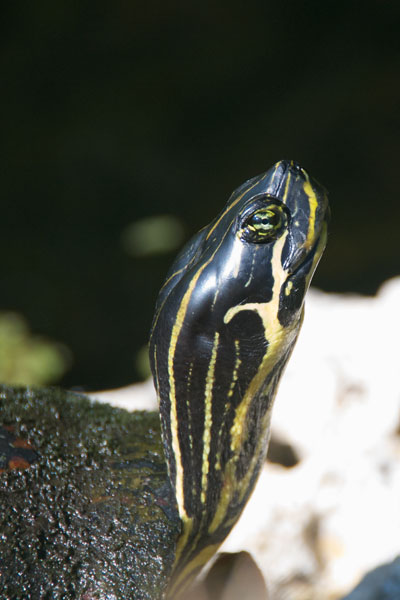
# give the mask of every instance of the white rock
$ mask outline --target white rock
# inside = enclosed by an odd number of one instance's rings
[[[400,553],[400,369],[398,348],[400,336],[400,277],[386,283],[375,297],[329,294],[312,289],[307,297],[305,323],[279,390],[273,413],[272,429],[276,436],[293,446],[300,458],[298,465],[289,469],[274,464],[266,464],[254,493],[239,522],[221,548],[224,552],[248,550],[255,557],[267,580],[274,599],[297,600],[332,600],[350,592],[369,570],[394,560]],[[150,382],[125,389],[91,396],[127,408],[156,409],[155,393]]]
[[[147,381],[120,388],[89,393],[88,396],[93,400],[105,403],[131,411],[140,410],[154,411],[158,410],[158,406],[155,389],[152,380]]]
[[[306,319],[297,345],[280,388],[274,409],[272,428],[276,435],[294,447],[302,460],[290,470],[267,464],[255,491],[238,524],[222,547],[226,551],[248,550],[255,556],[269,583],[274,597],[297,600],[303,597],[319,599],[338,598],[355,586],[365,573],[383,563],[393,560],[400,553],[400,439],[398,432],[400,421],[400,395],[398,345],[400,337],[400,277],[385,284],[375,298],[326,294],[312,289],[307,299]]]

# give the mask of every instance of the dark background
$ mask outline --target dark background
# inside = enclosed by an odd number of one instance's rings
[[[144,217],[168,213],[182,218],[188,236],[214,217],[235,187],[282,158],[295,158],[331,191],[332,225],[328,249],[313,283],[326,291],[374,293],[382,281],[400,272],[399,234],[399,48],[400,14],[398,1],[296,2],[279,1],[181,2],[155,2],[43,0],[39,2],[3,2],[0,17],[0,108],[1,130],[0,309],[20,311],[34,330],[67,344],[75,359],[62,385],[101,388],[127,384],[138,378],[133,357],[147,339],[155,297],[173,254],[134,259],[121,248],[121,231],[131,222]]]

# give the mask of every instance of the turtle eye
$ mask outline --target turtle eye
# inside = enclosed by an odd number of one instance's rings
[[[288,221],[288,214],[283,205],[271,204],[266,207],[261,208],[247,216],[240,231],[240,237],[248,242],[257,243],[267,243],[275,240],[280,237],[287,225]]]

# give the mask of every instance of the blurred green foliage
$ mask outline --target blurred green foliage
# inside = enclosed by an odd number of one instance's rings
[[[121,235],[121,242],[126,252],[134,257],[143,257],[152,255],[161,254],[177,250],[184,241],[184,227],[182,223],[178,218],[171,215],[160,215],[158,216],[150,217],[133,222],[124,229]]]
[[[71,362],[71,355],[65,347],[36,335],[32,334],[26,321],[20,314],[9,312],[0,312],[0,382],[8,384],[17,384],[36,385],[47,384],[56,382],[63,376]]]
[[[137,373],[140,380],[144,380],[150,377],[151,373],[149,357],[148,344],[146,344],[140,348],[136,354],[134,364]]]

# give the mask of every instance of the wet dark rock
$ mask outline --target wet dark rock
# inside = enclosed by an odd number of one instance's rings
[[[4,598],[45,599],[77,598],[82,600],[131,599],[155,600],[163,597],[174,556],[176,538],[180,530],[180,523],[166,471],[157,413],[131,413],[105,405],[91,403],[86,397],[56,389],[12,388],[1,386],[0,391],[0,512],[0,589]]]

